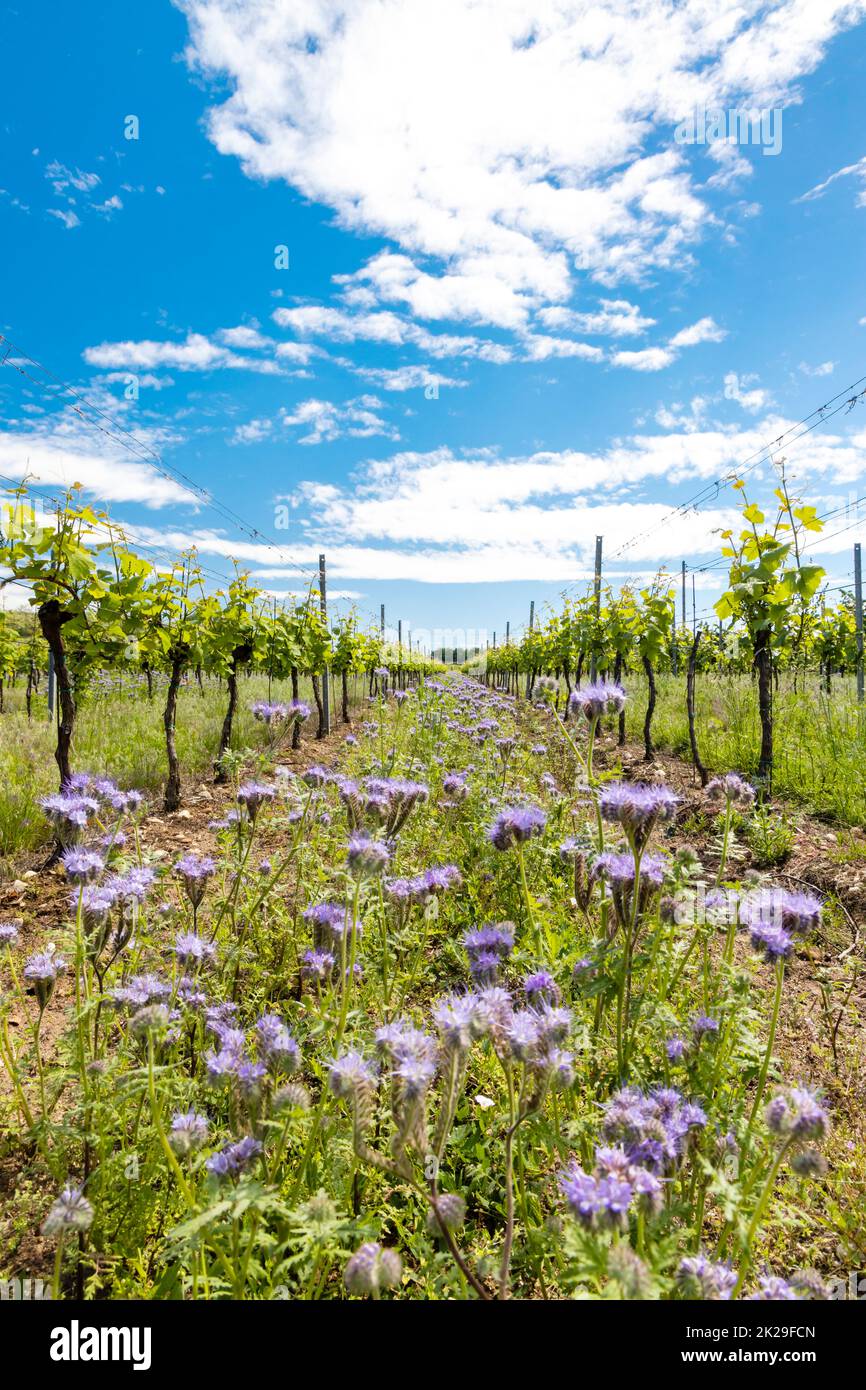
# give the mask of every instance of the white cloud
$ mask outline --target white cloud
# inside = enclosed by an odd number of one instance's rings
[[[569,304],[577,271],[607,284],[644,279],[660,268],[688,269],[691,249],[710,220],[703,187],[693,179],[692,162],[701,170],[705,154],[674,144],[673,129],[695,106],[783,106],[799,99],[796,82],[818,65],[831,38],[864,14],[863,0],[718,0],[709,10],[704,0],[672,5],[665,0],[462,0],[391,0],[391,4],[310,0],[299,6],[258,0],[175,0],[189,19],[188,63],[230,87],[208,111],[208,134],[219,151],[239,159],[250,177],[284,180],[311,200],[334,208],[342,226],[386,238],[398,249],[378,252],[355,278],[356,305],[402,304],[417,318],[491,323],[510,330],[524,329],[533,310]],[[712,152],[728,178],[744,173],[745,153]]]
[[[51,417],[42,417],[37,424],[30,420],[26,429],[0,431],[0,472],[17,480],[26,477],[37,486],[63,490],[77,482],[102,502],[135,502],[150,508],[161,508],[171,505],[198,505],[198,499],[182,485],[144,462],[135,461],[127,451],[82,425],[70,410]],[[148,442],[148,433],[139,429],[136,437],[143,442]]]
[[[762,388],[743,389],[755,378],[751,376],[740,377],[736,372],[730,372],[725,375],[723,385],[723,393],[726,399],[733,400],[748,412],[754,413],[765,408],[771,401],[770,393]]]
[[[56,194],[65,194],[70,187],[80,193],[88,193],[100,184],[100,178],[98,174],[69,168],[57,161],[53,161],[46,166],[45,177],[50,180]]]
[[[379,386],[384,390],[400,392],[414,389],[429,388],[437,391],[441,387],[455,388],[468,386],[467,382],[447,377],[432,371],[428,367],[412,365],[391,369],[360,366],[353,368],[359,376]]]
[[[648,501],[645,492],[663,479],[675,488],[737,475],[739,465],[789,429],[794,422],[774,415],[739,430],[695,421],[706,409],[700,398],[690,404],[690,423],[653,434],[639,433],[598,452],[565,451],[502,458],[489,448],[459,455],[445,447],[427,453],[403,452],[368,461],[345,485],[308,478],[292,494],[295,540],[278,545],[235,538],[210,528],[139,530],[142,541],[181,551],[193,543],[204,556],[232,557],[251,567],[256,580],[298,582],[297,565],[310,570],[322,550],[327,554],[329,573],[335,581],[403,580],[430,583],[486,583],[509,580],[568,582],[582,580],[591,569],[593,536],[604,535],[607,575],[643,579],[656,567],[718,554],[720,528],[738,523],[736,496],[722,487],[701,509],[672,513],[673,501]],[[866,431],[847,435],[809,435],[787,451],[795,479],[809,483],[811,497],[824,484],[828,496],[866,478]],[[751,490],[759,497],[775,484],[771,468],[752,474]],[[303,414],[309,427],[328,419],[330,403],[313,402]],[[813,553],[844,548],[852,538],[846,535],[842,547],[818,537]],[[615,553],[628,544],[625,563]]]
[[[602,361],[605,355],[601,348],[571,339],[556,338],[549,335],[527,334],[523,339],[527,360],[534,361],[546,360],[551,357],[575,357],[590,361]]]
[[[727,336],[727,331],[717,325],[712,317],[706,316],[690,326],[679,331],[669,341],[669,348],[676,349],[697,345],[706,342],[720,342]]]
[[[266,438],[273,432],[273,421],[263,418],[257,418],[239,426],[235,429],[229,442],[234,445],[254,444]]]
[[[652,372],[660,370],[668,366],[675,360],[676,353],[667,348],[653,347],[640,350],[621,350],[614,353],[611,358],[612,365],[625,367],[634,370],[644,372]]]
[[[175,384],[174,379],[169,376],[160,376],[150,373],[144,373],[133,376],[135,383],[139,389],[152,389],[158,391],[169,388]],[[127,372],[109,372],[94,379],[98,383],[131,385],[131,374]]]
[[[71,210],[47,209],[47,214],[62,222],[62,223],[68,231],[81,225],[80,220],[76,213]]]
[[[100,203],[96,203],[92,204],[93,211],[109,216],[115,212],[123,209],[123,203],[118,195],[113,195]]]
[[[829,360],[813,366],[805,362],[799,363],[799,370],[805,375],[812,377],[821,377],[831,375],[835,369],[836,365],[835,361]]]
[[[104,343],[84,349],[83,358],[91,366],[115,368],[144,369],[167,367],[182,371],[204,371],[216,369],[241,369],[266,374],[277,374],[281,368],[270,358],[256,358],[246,355],[239,355],[202,334],[190,332],[182,342],[145,340]]]
[[[298,443],[309,445],[332,441],[343,436],[362,438],[380,435],[393,439],[399,439],[399,433],[395,427],[384,420],[377,412],[381,404],[376,397],[363,396],[341,405],[313,398],[306,400],[290,410],[281,411],[282,424],[288,427],[306,430],[299,438]]]
[[[548,328],[588,334],[620,337],[640,335],[655,323],[654,319],[642,315],[639,307],[623,299],[614,300],[602,298],[598,310],[581,312],[561,306],[549,306],[539,310],[538,318]]]
[[[259,350],[271,346],[273,341],[260,332],[257,324],[251,324],[221,329],[216,334],[220,341],[232,348]]]
[[[277,309],[272,316],[274,322],[303,336],[321,336],[336,342],[364,341],[395,346],[413,345],[435,357],[471,357],[494,362],[509,361],[512,354],[506,346],[473,336],[433,333],[409,320],[390,311],[362,312],[353,313],[341,308],[319,304]],[[336,282],[347,283],[354,278],[349,276],[335,276]],[[346,297],[354,308],[357,302],[350,292]]]
[[[839,169],[822,182],[816,185],[798,197],[795,202],[800,203],[816,200],[822,197],[829,187],[840,179],[852,177],[864,187],[858,195],[857,200],[858,205],[863,206],[866,201],[866,155],[856,162]]]

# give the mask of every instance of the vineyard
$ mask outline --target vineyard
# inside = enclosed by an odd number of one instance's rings
[[[453,663],[391,641],[354,611],[333,622],[319,591],[278,606],[241,571],[215,590],[191,550],[163,568],[142,557],[110,518],[69,494],[48,524],[7,527],[0,555],[1,584],[26,589],[30,611],[0,614],[0,980],[0,1272],[6,1280],[37,1272],[55,1299],[810,1300],[840,1299],[866,1254],[862,922],[866,893],[862,612],[859,591],[834,597],[805,553],[823,521],[782,483],[769,514],[741,493],[742,525],[720,537],[728,585],[708,622],[677,623],[675,584],[665,573],[645,588],[595,586],[534,619],[521,636]]]

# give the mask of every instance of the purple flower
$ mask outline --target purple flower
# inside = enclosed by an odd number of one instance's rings
[[[68,1185],[61,1192],[52,1205],[42,1225],[42,1233],[47,1236],[60,1235],[68,1231],[86,1231],[93,1222],[93,1208],[84,1196],[81,1188]]]
[[[300,1048],[281,1018],[273,1014],[265,1014],[259,1018],[256,1024],[256,1031],[259,1053],[269,1069],[274,1072],[293,1074],[300,1069]]]
[[[184,888],[193,908],[197,909],[204,895],[207,883],[216,871],[216,862],[211,857],[201,857],[189,852],[175,864],[175,871],[182,879]]]
[[[640,849],[645,844],[653,827],[658,821],[671,819],[680,800],[667,786],[636,783],[610,783],[602,788],[599,797],[600,810],[604,819],[621,824],[628,838]]]
[[[543,833],[547,818],[545,813],[540,807],[528,805],[509,808],[499,814],[488,832],[488,837],[496,849],[503,851],[508,849],[514,844],[522,844]]]
[[[755,788],[736,773],[730,772],[720,777],[714,778],[707,784],[706,791],[707,798],[711,801],[723,800],[744,807],[750,806],[755,800],[756,795]]]
[[[0,924],[0,949],[5,948],[10,948],[18,943],[20,927],[18,923],[9,922]]]
[[[791,956],[794,946],[794,938],[780,926],[758,921],[752,927],[750,933],[750,940],[753,947],[757,950],[763,951],[765,959],[768,963],[773,964],[777,961],[787,959]]]
[[[432,1016],[441,1037],[443,1048],[450,1052],[467,1052],[476,1033],[478,997],[472,994],[449,996],[439,1000],[433,1007]]]
[[[242,785],[238,790],[236,799],[240,805],[244,807],[251,822],[255,822],[259,811],[262,805],[273,802],[276,794],[275,788],[266,784],[252,781]]]
[[[174,1152],[181,1157],[203,1146],[207,1139],[209,1130],[208,1120],[193,1109],[183,1112],[176,1112],[172,1117],[168,1140]]]
[[[543,970],[525,977],[523,983],[523,990],[531,1004],[557,1004],[561,998],[561,992],[552,975],[547,971]]]
[[[369,1061],[356,1051],[351,1051],[334,1060],[330,1063],[329,1078],[329,1085],[334,1095],[340,1098],[354,1097],[359,1091],[368,1091],[376,1086],[377,1082],[375,1064]]]
[[[333,780],[333,774],[327,769],[319,765],[313,765],[301,774],[301,781],[310,788],[319,788],[323,787]]]
[[[768,1275],[760,1277],[758,1291],[746,1296],[745,1301],[800,1301],[801,1297],[792,1284],[777,1276]]]
[[[538,1020],[534,1013],[529,1010],[513,1013],[505,1029],[505,1037],[513,1058],[522,1062],[532,1061],[535,1056],[541,1040],[541,1032]]]
[[[303,913],[304,919],[312,924],[314,950],[319,951],[334,947],[338,947],[351,924],[344,905],[333,903],[322,903],[310,906]]]
[[[665,1044],[665,1050],[669,1061],[676,1063],[681,1061],[686,1053],[688,1045],[684,1039],[678,1036],[674,1036],[667,1040]]]
[[[66,960],[50,951],[34,953],[26,961],[23,972],[24,978],[33,985],[40,1011],[45,1008],[53,992],[57,978],[65,969]]]
[[[463,943],[470,960],[470,969],[474,978],[489,984],[495,983],[498,968],[511,952],[514,945],[514,928],[512,923],[488,924],[464,934]]]
[[[170,996],[171,988],[169,984],[152,973],[146,973],[129,978],[126,985],[113,988],[110,992],[115,1003],[132,1008],[137,1008]]]
[[[780,888],[767,888],[753,891],[743,896],[740,906],[740,919],[751,929],[759,924],[779,927],[793,937],[804,937],[817,927],[821,919],[822,902],[812,894],[790,892]]]
[[[253,718],[268,725],[284,722],[288,715],[288,707],[284,704],[275,702],[271,703],[262,701],[254,703],[251,707]]]
[[[331,952],[320,950],[306,950],[302,958],[301,973],[302,978],[320,984],[330,979],[336,964],[336,958]]]
[[[569,707],[574,713],[581,711],[589,722],[605,716],[619,713],[624,709],[626,701],[626,692],[618,683],[599,681],[573,691],[569,698]]]
[[[115,898],[122,900],[128,904],[142,903],[145,899],[149,890],[156,881],[156,872],[148,867],[135,866],[122,875],[112,875],[102,886],[108,891],[114,894]]]
[[[353,877],[360,879],[376,877],[380,875],[390,861],[390,851],[384,842],[373,839],[365,833],[358,833],[350,837],[347,853],[349,870]]]
[[[175,940],[174,953],[179,963],[184,966],[194,968],[213,959],[216,953],[215,945],[194,932],[179,932]]]
[[[584,1171],[575,1161],[559,1175],[559,1186],[573,1215],[588,1229],[598,1226],[620,1226],[625,1222],[634,1194],[630,1183],[614,1177],[597,1177]]]
[[[766,1107],[765,1120],[770,1131],[784,1139],[798,1142],[824,1138],[829,1129],[829,1116],[814,1093],[805,1087],[790,1087],[778,1092]]]
[[[98,877],[105,867],[104,859],[97,853],[91,850],[73,847],[65,851],[61,857],[61,861],[67,875],[72,881],[80,883],[87,883]]]
[[[700,1254],[682,1259],[677,1271],[677,1282],[686,1297],[710,1301],[729,1301],[737,1284],[737,1276],[727,1263],[711,1262],[704,1254]]]
[[[228,1177],[235,1177],[242,1173],[262,1151],[262,1143],[248,1135],[235,1143],[230,1143],[206,1160],[205,1168],[217,1178]]]
[[[694,1036],[698,1041],[706,1035],[713,1034],[717,1034],[719,1030],[719,1021],[708,1015],[699,1013],[694,1016],[691,1021],[692,1032]]]
[[[402,1262],[398,1253],[373,1242],[366,1242],[349,1258],[344,1273],[344,1282],[349,1293],[359,1296],[370,1295],[377,1297],[380,1291],[398,1285],[402,1272]]]
[[[91,797],[77,794],[73,789],[41,798],[40,804],[62,844],[72,844],[86,827],[91,816],[96,815],[99,809],[97,800]]]

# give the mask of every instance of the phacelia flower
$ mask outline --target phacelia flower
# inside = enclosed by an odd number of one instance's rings
[[[66,850],[60,858],[68,878],[74,882],[81,883],[87,883],[98,877],[105,867],[104,859],[96,852],[85,848],[73,847]]]
[[[599,804],[602,817],[606,820],[620,824],[628,837],[638,848],[642,848],[655,824],[660,821],[671,819],[680,800],[667,786],[636,783],[611,783],[601,788],[599,796]]]
[[[626,701],[626,692],[618,683],[599,681],[573,691],[569,698],[569,707],[575,713],[579,711],[590,721],[596,720],[605,715],[611,715],[619,713],[624,709]]]
[[[190,852],[176,863],[175,870],[182,880],[185,891],[194,909],[200,905],[208,882],[216,870],[216,863],[211,857],[200,857]]]
[[[238,790],[236,799],[240,805],[244,807],[251,822],[255,821],[262,805],[272,803],[276,794],[275,788],[269,785],[257,782],[249,782],[242,785]]]
[[[93,1209],[89,1201],[84,1197],[81,1189],[73,1186],[66,1186],[52,1205],[42,1225],[42,1233],[47,1236],[59,1235],[67,1231],[86,1231],[92,1223],[94,1215]]]
[[[373,1242],[365,1242],[350,1258],[346,1265],[344,1273],[344,1283],[350,1293],[359,1296],[369,1295],[377,1299],[381,1291],[395,1286],[399,1283],[402,1273],[402,1260],[397,1252]]]
[[[750,806],[755,800],[756,795],[755,788],[736,773],[730,772],[720,777],[714,778],[707,784],[706,795],[710,801],[717,801],[724,800],[744,808]]]
[[[540,807],[528,805],[509,808],[499,814],[488,832],[488,836],[495,848],[501,851],[509,849],[512,845],[525,843],[543,833],[547,818],[545,813]]]
[[[205,1166],[210,1173],[219,1178],[226,1177],[235,1177],[242,1173],[262,1151],[262,1144],[254,1138],[247,1136],[236,1142],[228,1144],[206,1160]]]
[[[350,837],[347,853],[348,864],[351,875],[359,879],[377,877],[384,871],[391,858],[389,849],[383,841],[375,840],[363,833],[358,833]]]
[[[466,1209],[466,1203],[462,1196],[456,1193],[441,1193],[436,1200],[436,1209],[430,1208],[427,1213],[426,1222],[428,1232],[434,1235],[441,1235],[444,1229],[452,1232],[460,1229],[465,1221]]]
[[[209,1130],[208,1119],[191,1109],[185,1112],[176,1112],[172,1117],[168,1140],[173,1151],[179,1156],[184,1156],[201,1147],[207,1141]]]
[[[805,1087],[790,1087],[777,1092],[765,1109],[765,1120],[770,1131],[783,1139],[803,1142],[822,1139],[829,1130],[829,1116],[815,1094]]]
[[[215,945],[194,932],[184,932],[179,932],[175,940],[174,953],[179,963],[186,967],[194,969],[202,964],[210,961],[215,957],[216,951]]]
[[[32,954],[25,964],[23,972],[24,978],[33,985],[40,1011],[44,1009],[51,998],[58,976],[64,971],[66,962],[63,958],[49,951]]]
[[[729,1301],[737,1284],[737,1275],[727,1263],[713,1262],[703,1252],[697,1255],[682,1259],[677,1271],[677,1283],[687,1298],[692,1298],[708,1301]]]

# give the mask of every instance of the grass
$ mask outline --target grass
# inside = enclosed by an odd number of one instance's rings
[[[0,962],[11,1028],[2,1038],[7,1085],[0,1088],[0,1272],[53,1274],[56,1293],[115,1298],[345,1298],[344,1272],[352,1252],[369,1240],[403,1256],[403,1276],[377,1295],[434,1301],[472,1297],[679,1298],[679,1261],[703,1251],[731,1261],[748,1293],[768,1270],[783,1278],[806,1266],[834,1281],[863,1266],[863,1038],[857,960],[840,960],[834,908],[782,971],[751,948],[748,933],[686,909],[715,879],[717,826],[710,816],[689,846],[672,821],[653,837],[663,858],[665,886],[615,906],[585,879],[580,849],[560,853],[564,839],[624,849],[620,825],[598,821],[573,788],[588,773],[551,714],[459,685],[375,710],[339,759],[348,777],[419,777],[428,787],[401,829],[383,830],[375,804],[356,808],[375,837],[387,836],[388,874],[402,880],[450,862],[460,873],[424,901],[407,899],[373,876],[357,881],[346,864],[352,798],[345,786],[291,777],[257,816],[206,841],[217,862],[200,904],[185,898],[177,874],[163,867],[124,942],[125,907],[113,908],[111,947],[66,908],[68,884],[40,884],[55,900],[40,918],[36,895],[21,935]],[[632,1201],[623,1219],[585,1222],[564,1202],[558,1179],[576,1160],[588,1174],[620,1135],[610,1105],[623,1083],[700,1105],[689,1139],[667,1155],[655,1202]],[[463,934],[483,923],[499,923],[513,943],[489,970],[511,994],[515,1015],[500,1025],[493,1002],[456,1029],[435,1005],[472,989]],[[269,1062],[268,1078],[251,1087],[237,1058],[212,1075],[211,1055],[224,1045],[204,1016],[205,1005],[232,1019],[249,1057],[264,1057],[256,1020],[277,1013],[298,1043],[299,1059]],[[832,1122],[814,1131],[811,1149],[765,1123],[764,1104],[780,1082],[815,1086]],[[554,1017],[558,1054],[532,1042],[523,982],[544,966],[566,1011]],[[51,941],[68,964],[43,1018],[22,977],[25,960]],[[488,832],[502,806],[540,806],[547,821],[530,841],[499,850]],[[66,1181],[84,1185],[89,1214],[82,1239],[43,1218]],[[337,955],[319,978],[302,969],[314,938],[310,904],[336,906],[327,939]],[[436,1056],[435,1074],[398,1070],[399,1050],[376,1032],[401,1017],[415,1029],[408,1056]],[[430,1220],[439,1193],[462,1197],[466,1216],[450,1243]],[[209,1123],[199,1148],[171,1147],[168,1126],[192,1109]],[[195,927],[211,951],[200,967],[173,961],[175,935]],[[227,1177],[207,1166],[232,1144],[260,1145],[245,1169]],[[147,823],[135,850],[159,872],[166,827]],[[478,734],[485,715],[516,740],[511,752]],[[193,689],[183,697],[191,737],[207,700]],[[135,978],[150,995],[100,1006]],[[378,1059],[378,1081],[358,1067],[357,1055]],[[465,774],[465,797],[444,782],[453,769]],[[131,838],[114,868],[131,867]],[[717,1026],[695,1029],[702,1014]]]
[[[842,825],[866,826],[866,781],[863,776],[863,762],[866,755],[866,710],[857,704],[854,678],[834,678],[829,696],[812,673],[795,688],[792,676],[784,674],[774,695],[775,758],[772,791]],[[755,773],[760,741],[756,686],[746,675],[699,675],[696,688],[696,720],[699,752],[711,774],[737,770],[747,775]],[[657,747],[691,761],[687,720],[684,677],[657,676],[658,698],[653,724],[653,738]],[[632,739],[641,739],[647,687],[642,675],[630,674],[627,680],[630,698],[627,710],[627,732]]]
[[[121,786],[140,788],[156,806],[166,777],[162,686],[155,686],[153,700],[147,700],[146,690],[124,686],[103,692],[94,691],[79,704],[72,763],[76,770],[96,770],[117,780]],[[27,719],[22,686],[7,691],[5,713],[0,716],[0,870],[8,876],[17,857],[28,855],[49,840],[46,824],[38,804],[40,797],[57,790],[54,731],[49,721],[44,691],[32,701],[32,720]],[[182,777],[206,777],[213,766],[227,699],[226,687],[205,678],[202,691],[193,678],[179,693],[176,734]],[[232,745],[234,749],[258,749],[266,742],[266,731],[250,714],[252,702],[268,698],[268,677],[259,674],[241,678]],[[314,710],[303,737],[310,739],[315,729],[315,709],[309,682],[302,682],[300,697]],[[291,699],[290,683],[274,681],[270,690],[274,701]]]

